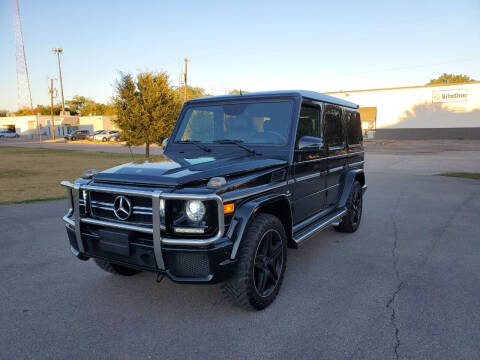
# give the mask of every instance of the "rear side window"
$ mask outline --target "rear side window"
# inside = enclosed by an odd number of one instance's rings
[[[301,110],[297,129],[296,144],[297,145],[300,138],[304,136],[320,137],[322,136],[321,132],[319,128],[320,124],[320,109],[315,107],[307,106],[302,106]]]
[[[328,147],[340,147],[344,146],[344,137],[342,117],[342,111],[340,107],[333,105],[325,105],[325,128],[325,141]]]
[[[356,112],[347,112],[345,121],[347,137],[347,142],[349,146],[353,145],[357,145],[361,144],[363,139],[362,135],[362,131],[360,118],[360,114]]]

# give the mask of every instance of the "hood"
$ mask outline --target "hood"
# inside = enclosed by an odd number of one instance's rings
[[[132,162],[109,169],[99,173],[94,176],[94,181],[115,183],[155,185],[171,187],[177,187],[196,182],[207,181],[212,177],[219,176],[227,176],[251,173],[257,171],[269,168],[278,167],[287,163],[283,160],[265,158],[261,158],[250,156],[219,158],[211,155],[205,157],[187,158],[183,157],[167,158],[155,162],[147,161],[140,163]]]

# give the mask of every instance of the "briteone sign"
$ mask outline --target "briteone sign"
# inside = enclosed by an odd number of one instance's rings
[[[432,103],[438,103],[461,102],[466,102],[468,98],[468,89],[454,89],[450,90],[432,90]]]

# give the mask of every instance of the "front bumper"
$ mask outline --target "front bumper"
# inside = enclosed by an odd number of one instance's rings
[[[67,189],[70,201],[72,206],[63,218],[66,228],[72,251],[76,257],[83,260],[93,257],[105,259],[111,262],[145,271],[164,273],[174,282],[193,283],[206,282],[210,283],[220,281],[226,278],[231,274],[236,262],[230,259],[232,244],[231,240],[224,236],[224,225],[223,202],[217,194],[185,194],[163,193],[159,191],[148,191],[126,188],[113,188],[61,182]],[[190,239],[167,238],[162,235],[162,226],[160,222],[160,201],[162,199],[186,199],[213,200],[217,201],[218,215],[218,231],[213,237],[205,239]],[[124,223],[106,221],[93,218],[81,213],[80,204],[80,196],[84,190],[145,197],[152,199],[152,227],[147,227]],[[123,239],[120,243],[103,238],[106,230],[110,239]]]

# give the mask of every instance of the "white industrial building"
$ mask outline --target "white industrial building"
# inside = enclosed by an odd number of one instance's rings
[[[114,116],[84,116],[54,115],[55,137],[62,137],[76,130],[88,130],[91,132],[98,130],[112,130],[116,129],[112,120]],[[52,132],[51,119],[51,115],[30,115],[28,116],[14,116],[0,117],[0,129],[5,130],[14,131],[22,137],[31,138],[38,135],[38,130],[37,125],[41,129],[42,137],[51,138]]]
[[[480,139],[480,81],[445,85],[430,85],[332,92],[327,94],[359,104],[363,129],[371,136],[384,139]]]

